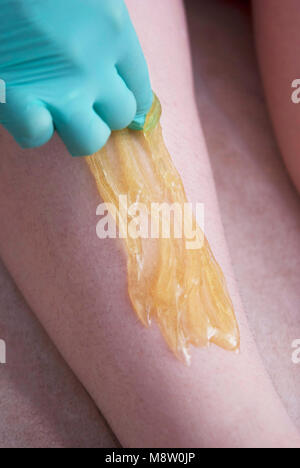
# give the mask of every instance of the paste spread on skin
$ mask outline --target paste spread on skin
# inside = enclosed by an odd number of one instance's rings
[[[153,209],[153,204],[176,204],[182,207],[188,202],[182,181],[165,146],[159,121],[161,112],[160,102],[155,98],[152,108],[147,117],[143,131],[139,131],[127,129],[113,132],[106,146],[96,154],[85,159],[95,179],[102,200],[116,209],[110,211],[117,224],[126,249],[128,261],[128,290],[132,305],[138,317],[144,325],[149,326],[152,319],[156,321],[168,345],[175,355],[186,362],[190,363],[190,345],[203,347],[213,343],[227,350],[238,350],[240,342],[239,331],[232,303],[227,288],[224,276],[211,251],[209,244],[191,211],[186,216],[195,227],[195,242],[190,243],[182,228],[180,239],[174,228],[168,238],[163,234],[164,210]],[[128,236],[128,226],[135,222],[137,213],[142,213],[141,206],[146,207],[151,215],[147,221],[160,226],[158,238],[150,237],[144,234]],[[120,195],[127,196],[126,207],[120,204]],[[173,216],[172,221],[173,228],[179,219]],[[148,215],[143,212],[144,219]]]

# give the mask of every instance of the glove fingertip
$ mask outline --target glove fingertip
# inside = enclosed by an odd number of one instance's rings
[[[15,138],[18,143],[23,149],[34,148],[39,147],[45,144],[52,138],[54,131],[54,127],[52,117],[50,113],[47,108],[41,105],[35,105],[28,109],[26,113],[26,117],[19,124],[16,129],[15,134]]]

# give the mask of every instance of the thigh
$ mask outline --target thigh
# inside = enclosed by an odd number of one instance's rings
[[[300,293],[298,284],[300,275],[300,222],[299,199],[287,174],[276,144],[265,102],[255,54],[251,18],[237,8],[241,2],[231,2],[231,6],[222,0],[212,0],[208,3],[188,0],[187,5],[195,68],[195,82],[197,99],[213,168],[225,231],[247,316],[262,357],[277,390],[294,420],[300,428],[300,413],[299,394],[300,376],[299,367],[292,362],[292,343],[300,337],[300,317],[299,313]],[[215,38],[213,45],[209,37]]]
[[[0,261],[0,338],[6,342],[6,364],[0,364],[0,448],[89,448],[116,447],[116,442],[100,413],[76,378],[70,370],[54,347],[16,288],[10,276]]]
[[[300,40],[299,36],[300,18],[299,0],[288,0],[284,1],[278,0],[254,0],[253,5],[255,34],[257,49],[265,91],[278,143],[290,174],[299,192],[300,189],[300,161],[299,152],[300,148],[299,137],[300,111],[300,104],[295,104],[292,100],[292,93],[297,90],[291,86],[293,82],[300,79],[300,63],[299,56]]]

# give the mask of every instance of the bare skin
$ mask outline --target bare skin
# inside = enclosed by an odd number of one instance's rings
[[[114,447],[118,445],[98,410],[76,378],[65,363],[29,309],[1,262],[0,263],[0,332],[1,339],[5,339],[7,350],[7,364],[0,366],[0,448],[91,448]]]
[[[299,153],[300,149],[299,136],[300,114],[300,105],[292,103],[291,96],[293,90],[291,86],[293,81],[300,78],[299,52],[300,44],[299,32],[300,18],[299,0],[287,0],[283,2],[279,0],[253,0],[254,23],[257,48],[267,100],[276,133],[277,140],[291,176],[296,186],[300,192],[300,160]]]
[[[229,5],[221,0],[202,2],[186,1],[193,54],[197,100],[214,173],[222,217],[233,263],[248,319],[262,358],[276,388],[292,418],[300,429],[300,406],[299,402],[300,368],[292,362],[292,342],[300,337],[300,318],[299,313],[300,293],[299,289],[300,265],[300,201],[277,147],[267,111],[254,48],[254,40],[250,12],[241,10],[241,4]],[[209,37],[214,37],[213,44]]]
[[[206,208],[206,233],[226,274],[241,327],[243,346],[239,356],[215,348],[194,351],[192,368],[183,367],[169,352],[156,329],[146,330],[137,322],[129,304],[126,291],[125,262],[116,243],[99,241],[95,236],[96,208],[99,200],[83,161],[71,159],[57,139],[42,150],[27,152],[20,150],[5,132],[1,132],[2,157],[0,163],[0,216],[4,221],[0,234],[0,253],[26,299],[69,364],[90,393],[124,446],[203,447],[257,447],[261,446],[282,447],[300,446],[299,435],[288,417],[265,372],[250,334],[233,277],[220,219],[209,161],[202,133],[197,123],[197,115],[192,88],[192,79],[182,7],[179,1],[158,2],[155,9],[152,2],[128,2],[142,39],[152,72],[154,88],[161,98],[165,112],[163,122],[167,144],[181,173],[192,201],[204,201]],[[160,19],[164,17],[165,41],[161,37]],[[175,34],[179,29],[183,35]],[[174,39],[170,45],[170,34]]]

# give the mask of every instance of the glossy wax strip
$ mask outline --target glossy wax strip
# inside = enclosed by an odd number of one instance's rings
[[[195,242],[190,249],[188,239],[182,229],[180,238],[173,233],[166,239],[162,227],[166,213],[162,210],[152,210],[153,203],[184,206],[187,200],[183,184],[164,143],[160,122],[161,106],[156,97],[151,110],[148,114],[143,131],[125,130],[113,132],[106,147],[94,155],[85,159],[95,179],[101,197],[115,219],[124,240],[128,261],[128,289],[133,308],[143,324],[149,327],[152,319],[156,321],[168,345],[175,355],[186,362],[190,362],[190,345],[202,347],[213,343],[227,350],[238,350],[240,341],[238,326],[223,274],[213,255],[208,242],[190,210],[188,217],[195,227]],[[151,222],[160,226],[158,238],[128,235],[128,226],[135,221],[136,214],[120,205],[120,195],[126,195],[128,206],[145,206],[151,214]],[[173,217],[172,227],[176,227],[177,220]]]

